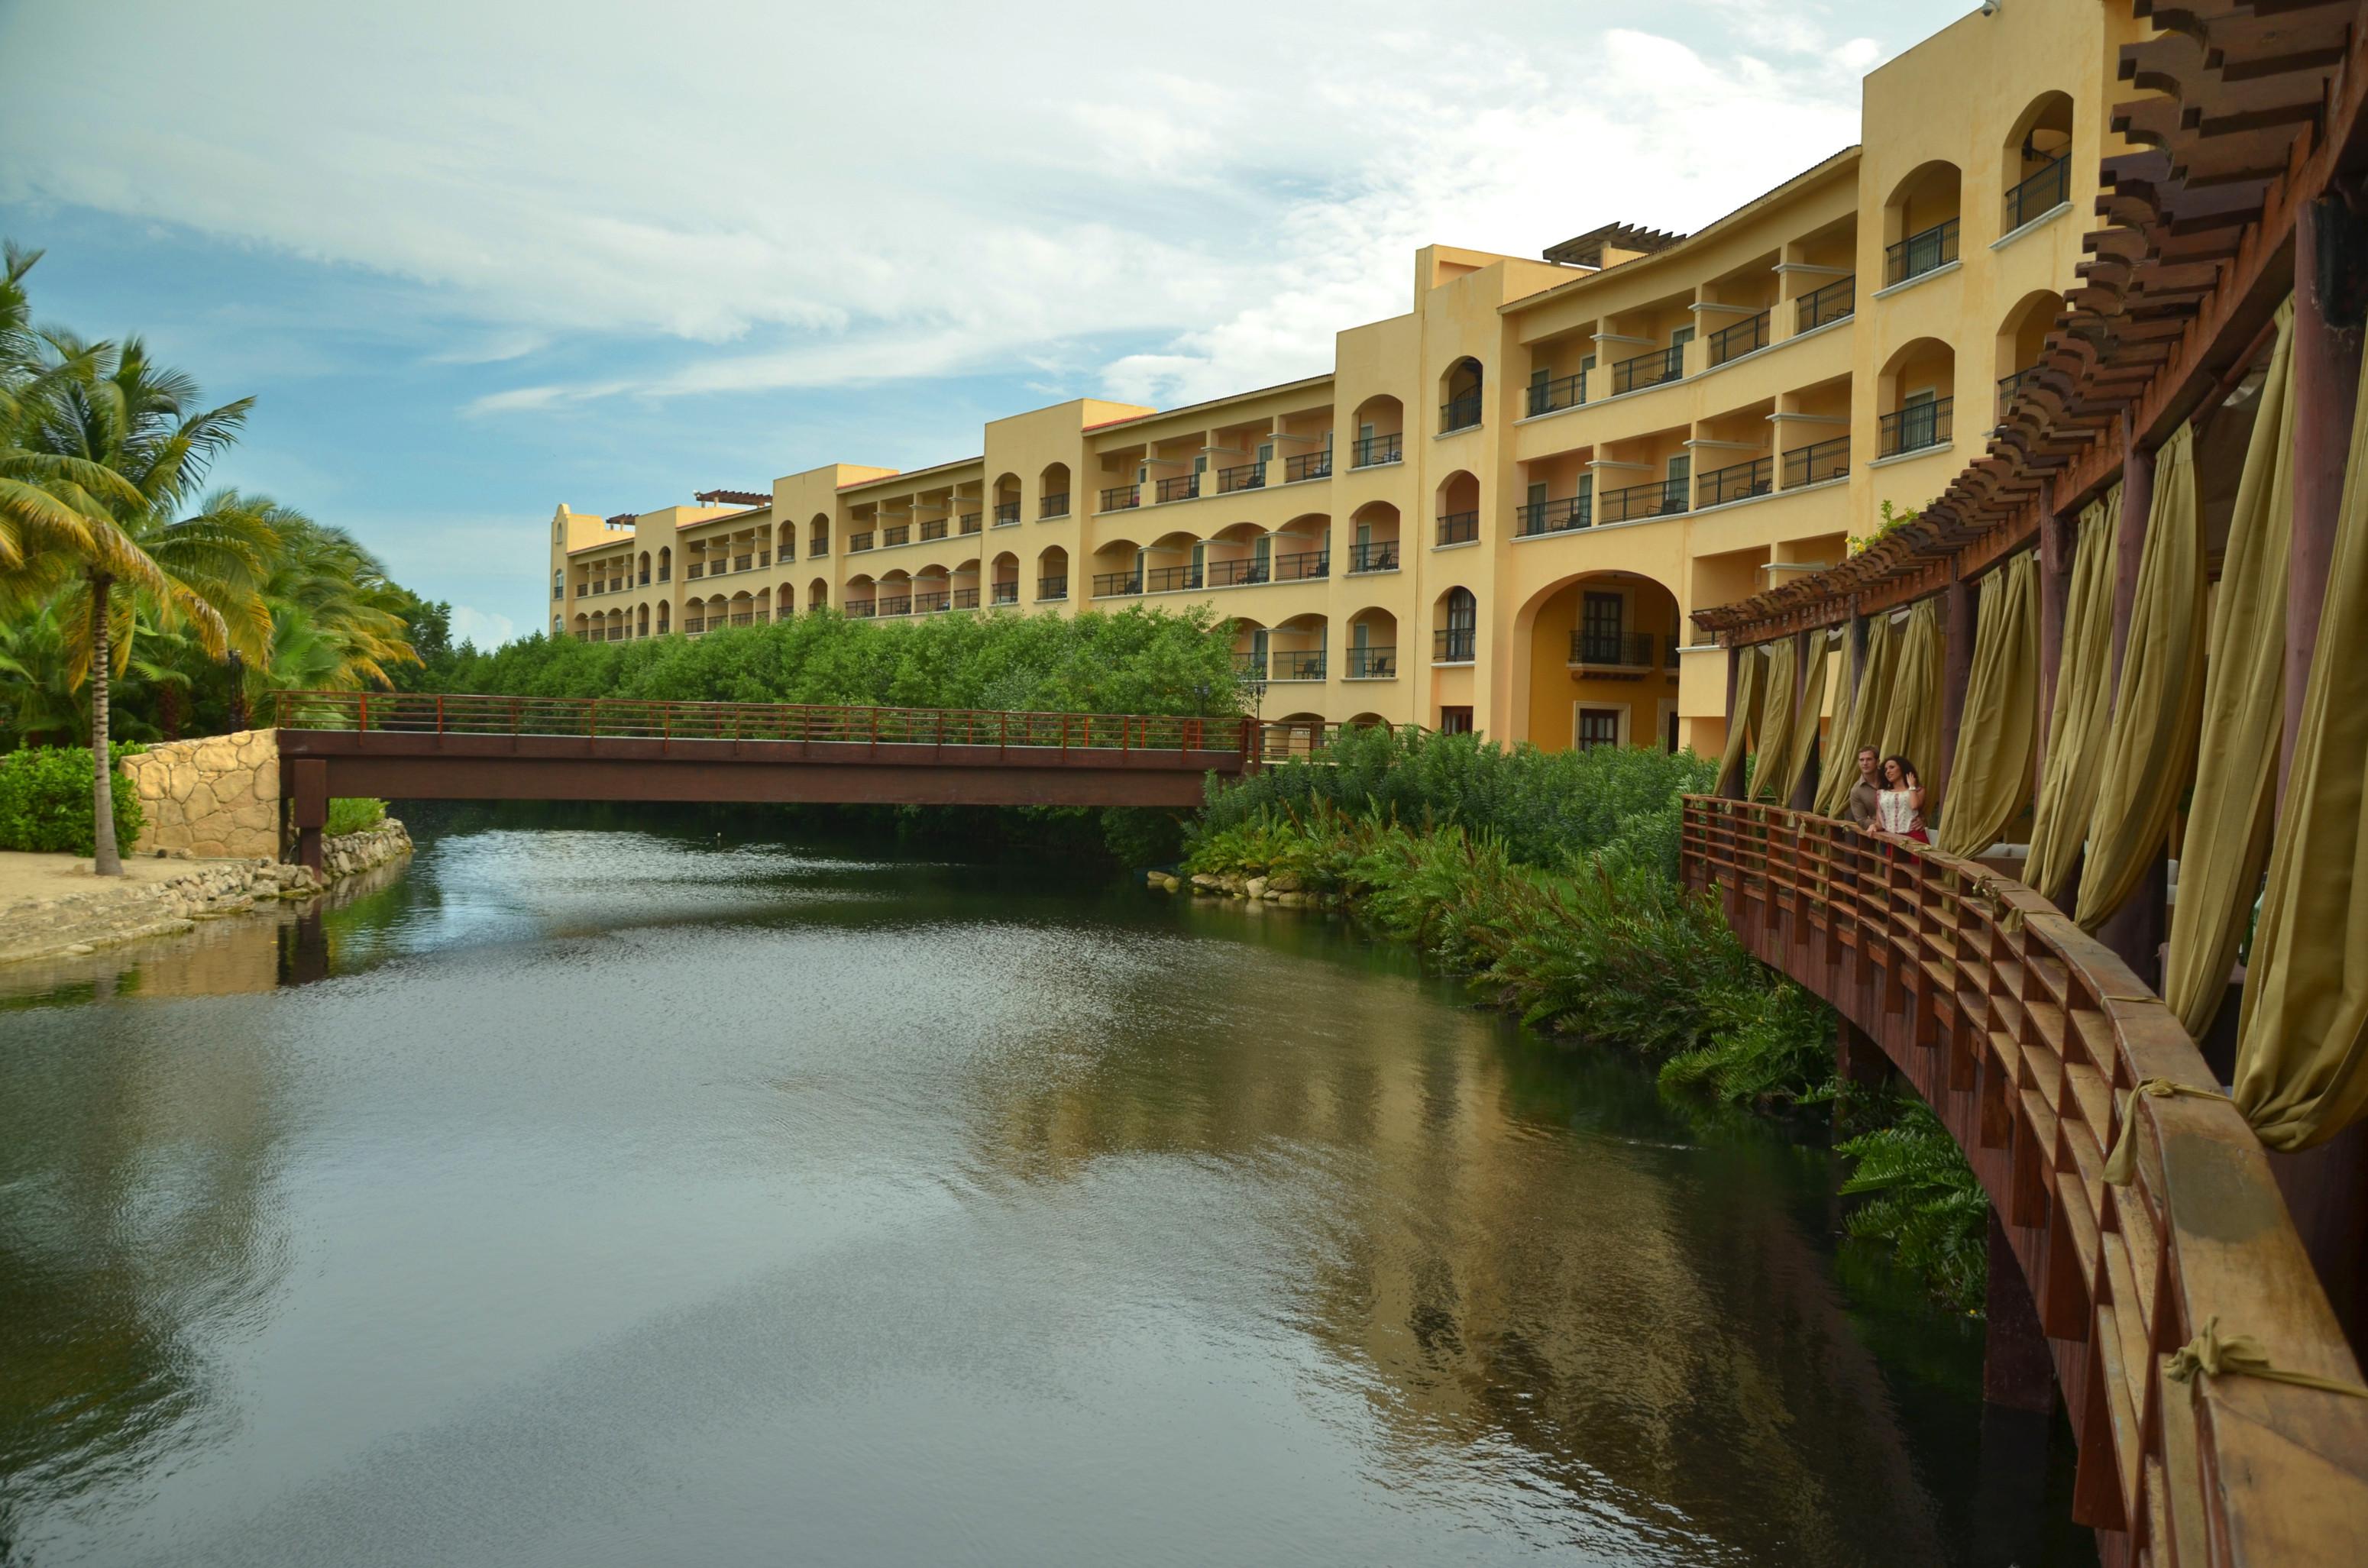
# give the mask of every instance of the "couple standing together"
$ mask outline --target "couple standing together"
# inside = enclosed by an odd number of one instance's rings
[[[1862,747],[1856,757],[1860,776],[1850,790],[1842,815],[1859,828],[1904,837],[1921,843],[1930,843],[1922,813],[1924,791],[1916,770],[1903,755],[1879,760],[1874,747]]]

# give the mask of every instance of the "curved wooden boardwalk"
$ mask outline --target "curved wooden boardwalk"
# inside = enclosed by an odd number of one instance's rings
[[[2250,1375],[2171,1377],[2174,1354],[2207,1331],[2259,1340],[2275,1367],[2356,1386],[2362,1377],[2289,1218],[2261,1148],[2235,1108],[2222,1099],[2137,1095],[2135,1179],[2118,1187],[2103,1180],[2125,1090],[2149,1078],[2211,1089],[2216,1081],[2184,1030],[2122,961],[2029,887],[1917,845],[1866,837],[1841,823],[1767,805],[1690,796],[1684,805],[1683,873],[1690,888],[1716,891],[1746,948],[1827,1000],[1874,1040],[1947,1125],[1980,1177],[2031,1288],[2079,1450],[2074,1517],[2096,1528],[2107,1563],[2306,1565],[2368,1562],[2368,1400]]]

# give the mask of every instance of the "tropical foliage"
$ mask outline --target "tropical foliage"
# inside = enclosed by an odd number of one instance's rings
[[[62,747],[21,750],[0,756],[0,849],[92,854],[95,827],[91,757],[85,747]],[[135,790],[129,778],[111,770],[113,821],[127,841],[137,836],[145,820]],[[120,745],[113,749],[118,760],[131,749]]]
[[[1508,751],[1468,737],[1367,732],[1341,736],[1329,765],[1292,765],[1212,792],[1183,861],[1187,873],[1286,878],[1289,887],[1340,897],[1364,924],[1468,976],[1475,995],[1543,1030],[1617,1050],[1657,1069],[1665,1091],[1778,1112],[1796,1106],[1835,1107],[1851,1137],[1838,1147],[1852,1166],[1845,1193],[1870,1195],[1850,1216],[1850,1233],[1887,1245],[1944,1300],[1973,1308],[1982,1301],[1987,1200],[1946,1131],[1909,1097],[1848,1087],[1834,1081],[1835,1015],[1821,1001],[1749,959],[1713,900],[1686,893],[1676,878],[1679,793],[1706,787],[1715,766],[1697,756],[1622,748],[1547,754],[1524,745]]]
[[[25,280],[40,254],[8,246],[0,278],[0,745],[88,744],[92,736],[158,738],[242,726],[262,693],[293,685],[341,688],[380,683],[419,660],[411,631],[435,610],[398,586],[350,536],[265,495],[205,485],[210,471],[244,432],[253,399],[208,407],[194,379],[157,361],[141,338],[90,342],[63,328],[34,326]],[[119,833],[97,776],[86,773],[98,869],[113,870]]]

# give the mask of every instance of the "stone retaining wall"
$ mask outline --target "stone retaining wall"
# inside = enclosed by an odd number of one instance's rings
[[[359,833],[324,839],[323,858],[326,876],[333,883],[411,855],[414,846],[402,822],[390,816],[377,827]]]
[[[122,762],[123,770],[132,782],[147,818],[134,852],[203,858],[262,858],[277,859],[280,852],[279,762],[274,731],[264,729],[155,744]]]

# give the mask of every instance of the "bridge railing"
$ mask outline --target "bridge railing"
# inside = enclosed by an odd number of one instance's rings
[[[1259,739],[1253,721],[1225,716],[1129,715],[749,703],[681,702],[344,691],[284,691],[277,694],[276,722],[279,728],[326,731],[694,741],[788,742],[1173,753],[1238,753],[1255,761]]]
[[[2251,1338],[2278,1369],[2357,1388],[2362,1375],[2290,1219],[2259,1141],[2225,1098],[2127,1092],[2150,1080],[2219,1093],[2221,1086],[2183,1028],[2122,961],[2034,891],[1976,864],[1907,841],[1867,835],[1840,822],[1756,803],[1691,795],[1683,801],[1681,865],[1689,887],[1719,890],[1744,945],[1824,996],[1886,1048],[1964,1147],[2016,1250],[2048,1336],[2079,1449],[2075,1517],[2126,1536],[2129,1561],[2168,1564],[2357,1562],[2368,1524],[2368,1400],[2236,1370],[2179,1378],[2180,1351],[2208,1336]],[[2137,1116],[2131,1180],[2108,1183],[2106,1163],[2129,1115]]]

